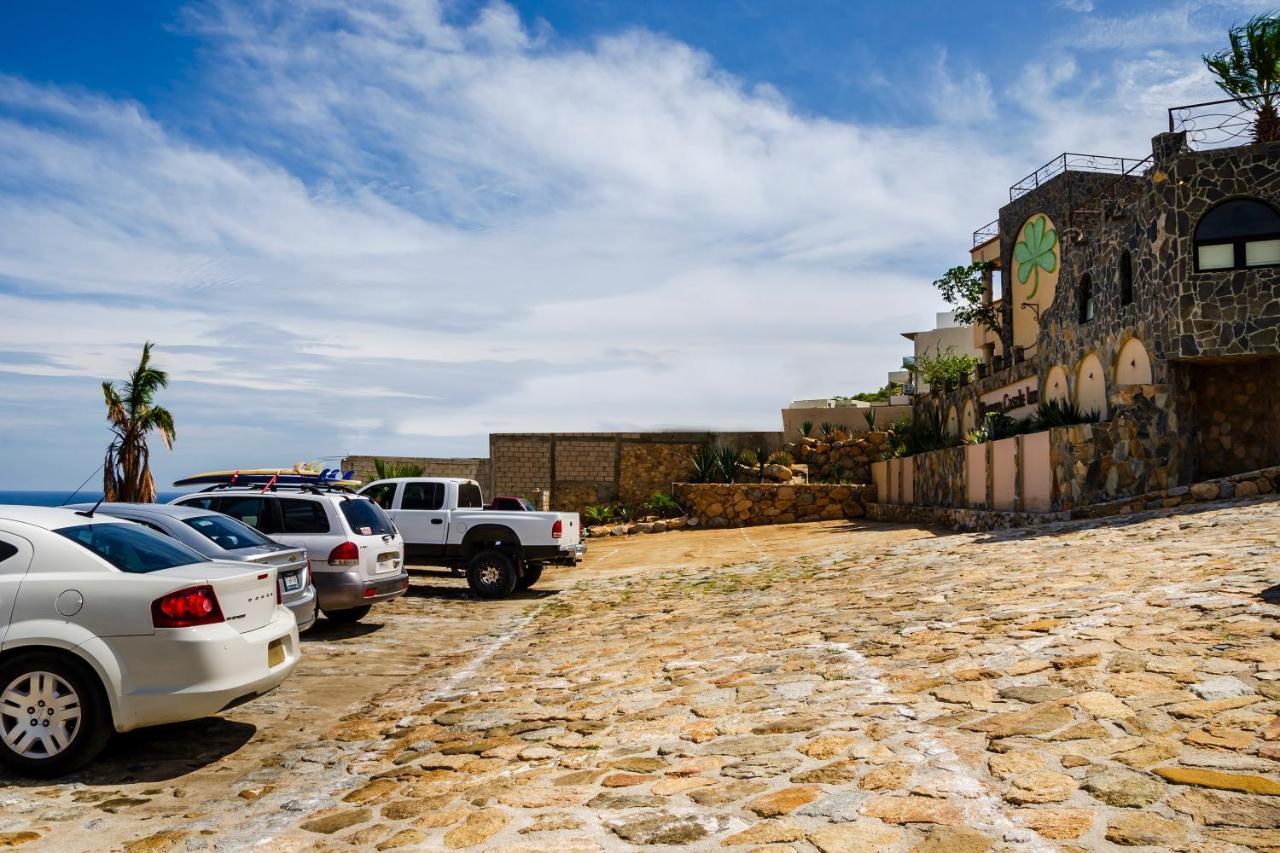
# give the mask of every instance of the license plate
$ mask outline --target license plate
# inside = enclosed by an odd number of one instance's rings
[[[272,668],[285,662],[286,657],[284,639],[278,639],[270,642],[267,651],[267,657],[268,667]]]
[[[301,588],[300,576],[297,572],[283,576],[283,588],[285,592],[291,592],[296,591]]]
[[[387,552],[378,555],[377,570],[379,573],[384,572],[395,571],[399,569],[400,561],[400,555],[395,552]]]

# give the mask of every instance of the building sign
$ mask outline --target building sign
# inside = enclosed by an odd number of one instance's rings
[[[979,404],[979,417],[985,417],[988,412],[999,412],[1015,417],[1020,417],[1037,407],[1039,402],[1039,381],[1037,376],[1032,376],[1016,383],[983,395]]]

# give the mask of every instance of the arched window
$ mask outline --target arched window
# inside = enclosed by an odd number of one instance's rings
[[[1199,221],[1195,233],[1196,269],[1202,271],[1237,269],[1280,265],[1280,214],[1267,203],[1254,199],[1240,199],[1223,203],[1209,210]]]
[[[1143,343],[1138,338],[1130,338],[1122,347],[1117,356],[1115,372],[1115,381],[1117,385],[1132,385],[1136,384],[1147,385],[1152,384],[1152,369],[1150,357]]]
[[[1085,323],[1091,320],[1094,315],[1094,295],[1092,281],[1090,275],[1086,274],[1081,279],[1079,285],[1079,323]]]
[[[1120,294],[1120,301],[1122,305],[1130,305],[1133,300],[1133,267],[1131,253],[1126,250],[1121,253],[1119,268]]]
[[[1106,384],[1101,362],[1096,354],[1090,353],[1081,362],[1077,369],[1076,388],[1076,404],[1084,413],[1097,412],[1100,419],[1107,419],[1107,397]]]

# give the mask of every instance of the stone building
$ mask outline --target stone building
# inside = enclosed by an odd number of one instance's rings
[[[918,399],[916,416],[930,415],[962,435],[979,424],[987,410],[1005,411],[1018,418],[1032,413],[1040,400],[1065,399],[1098,413],[1101,422],[1088,431],[1090,447],[1054,448],[1054,456],[1078,460],[1081,502],[1100,501],[1280,464],[1280,143],[1252,143],[1236,124],[1224,130],[1193,121],[1171,109],[1171,131],[1154,137],[1151,155],[1141,160],[1065,153],[1014,186],[996,221],[975,233],[972,258],[994,263],[987,299],[998,307],[1002,323],[996,332],[976,328],[974,342],[985,360],[977,379],[955,390]]]

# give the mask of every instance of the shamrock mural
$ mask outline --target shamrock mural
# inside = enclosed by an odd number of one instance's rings
[[[1029,279],[1033,279],[1032,287],[1027,295],[1027,299],[1033,298],[1037,293],[1040,282],[1040,271],[1050,274],[1055,272],[1058,264],[1056,231],[1049,223],[1047,217],[1042,214],[1032,219],[1024,226],[1022,239],[1014,246],[1013,257],[1017,265],[1017,276],[1020,284],[1026,284]]]

